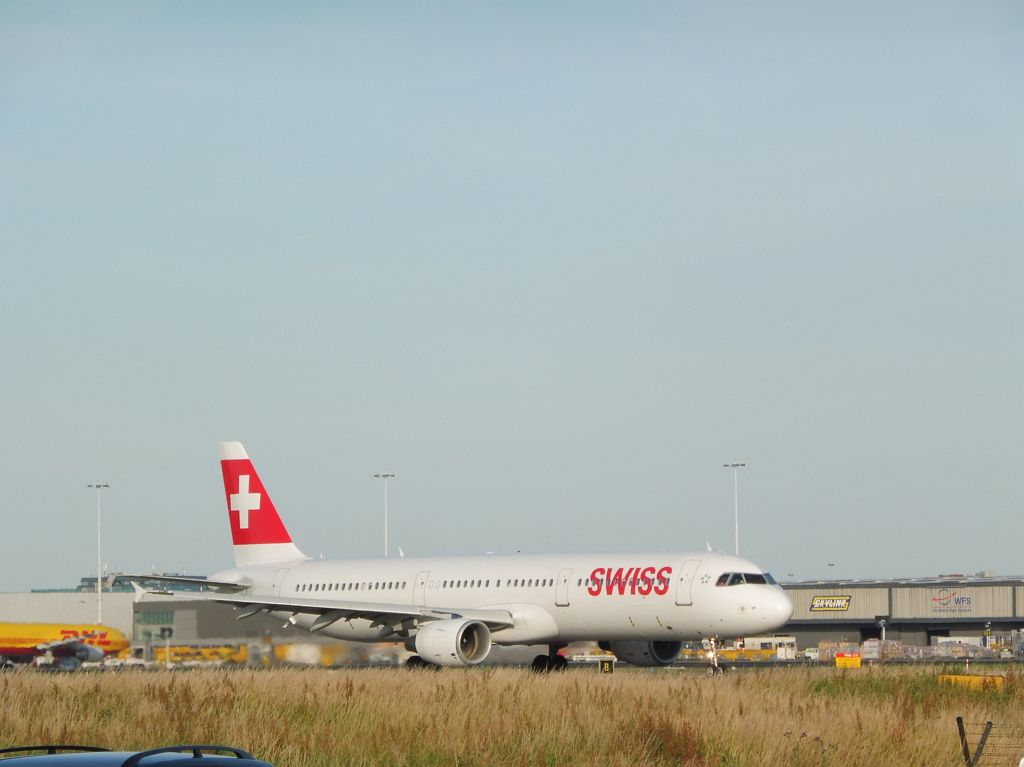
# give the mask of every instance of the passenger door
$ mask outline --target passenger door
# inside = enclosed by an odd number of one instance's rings
[[[418,606],[425,606],[426,602],[426,586],[429,576],[429,571],[421,571],[417,573],[414,585],[414,603]]]
[[[569,606],[569,587],[570,577],[572,572],[571,568],[560,569],[556,586],[556,606]]]
[[[275,571],[273,580],[271,593],[275,595],[281,596],[281,590],[285,577],[290,568],[282,568]]]
[[[687,560],[679,571],[676,593],[676,605],[687,606],[692,605],[692,586],[694,577],[701,560]]]

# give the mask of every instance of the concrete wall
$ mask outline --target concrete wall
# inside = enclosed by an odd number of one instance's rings
[[[889,593],[887,587],[848,588],[832,584],[827,587],[798,588],[786,589],[794,605],[793,620],[815,620],[843,622],[851,620],[873,621],[877,616],[889,614]]]
[[[0,621],[81,624],[95,624],[97,616],[97,602],[95,594],[79,592],[45,592],[41,593],[0,593]],[[133,622],[133,594],[120,592],[103,593],[102,606],[102,624],[118,629],[131,637]]]
[[[163,641],[160,629],[171,628],[173,641],[182,643],[231,642],[249,642],[262,640],[269,635],[276,641],[325,642],[337,642],[334,638],[309,634],[290,625],[285,626],[282,621],[262,614],[241,620],[237,619],[238,611],[227,605],[174,600],[170,597],[148,598],[136,605],[135,629],[134,640],[140,643],[153,643]]]
[[[983,622],[987,620],[1024,621],[1024,584],[961,585],[954,582],[946,583],[937,582],[922,584],[881,583],[869,586],[844,585],[840,583],[813,585],[795,584],[785,588],[794,605],[793,620],[835,623],[873,621],[879,616],[888,616],[891,621],[925,621]]]
[[[930,618],[943,619],[953,618],[978,620],[1014,617],[1013,586],[1001,586],[963,587],[952,586],[898,587],[893,589],[893,620]]]

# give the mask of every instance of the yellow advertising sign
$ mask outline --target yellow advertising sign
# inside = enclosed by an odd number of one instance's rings
[[[847,653],[837,653],[835,657],[835,664],[836,668],[861,668],[861,654],[858,652],[851,652]]]
[[[849,610],[851,599],[851,595],[840,595],[836,596],[813,596],[811,601],[810,612],[824,612],[829,611],[844,612]]]
[[[991,691],[1002,690],[1005,683],[1005,677],[1001,675],[939,675],[938,679],[940,684],[944,684],[964,686],[987,691]]]

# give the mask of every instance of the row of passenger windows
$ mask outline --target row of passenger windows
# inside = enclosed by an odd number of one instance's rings
[[[377,591],[403,589],[407,588],[407,581],[386,581],[382,582],[354,582],[310,583],[296,584],[295,592]],[[769,573],[723,573],[717,581],[715,586],[732,586],[745,583],[758,584],[776,584],[774,578]],[[491,579],[458,579],[448,580],[430,580],[428,588],[433,589],[490,588]],[[506,580],[506,587],[521,588],[546,587],[554,586],[555,578],[515,578]],[[667,586],[668,580],[664,578],[630,578],[621,583],[627,587],[652,584],[662,587]],[[601,579],[579,578],[576,585],[580,587],[596,585],[601,586],[606,582]],[[502,580],[496,579],[495,588],[501,588]],[[620,583],[612,577],[607,582]]]
[[[461,588],[489,588],[491,584],[491,579],[482,580],[476,579],[474,580],[439,580],[429,582],[429,588],[440,588],[444,589]],[[554,579],[513,578],[505,580],[506,588],[511,587],[527,588],[534,587],[549,587],[554,585]],[[494,582],[496,588],[501,588],[502,580],[497,578]]]
[[[386,590],[404,589],[408,586],[406,581],[364,582],[307,583],[295,585],[295,592],[350,591]],[[428,589],[491,588],[491,579],[446,579],[429,581]],[[506,580],[506,587],[550,587],[554,585],[554,579],[515,578]],[[500,588],[503,580],[499,579],[495,581],[495,587]]]
[[[356,591],[401,589],[406,587],[406,582],[390,581],[388,582],[379,582],[359,583],[357,582],[313,583],[298,584],[294,587],[296,592],[343,591]]]

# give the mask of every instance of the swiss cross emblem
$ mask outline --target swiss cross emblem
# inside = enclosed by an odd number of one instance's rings
[[[238,492],[229,495],[229,510],[239,512],[239,529],[249,529],[249,513],[259,511],[261,503],[261,493],[249,492],[250,474],[241,474],[238,479]]]

